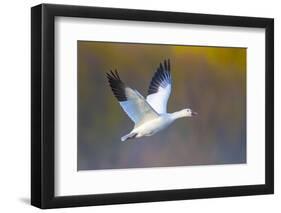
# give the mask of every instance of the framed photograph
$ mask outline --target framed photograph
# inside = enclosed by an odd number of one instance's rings
[[[268,194],[273,194],[274,187],[274,19],[268,18],[244,17],[156,11],[42,4],[31,8],[31,69],[32,83],[31,196],[31,204],[40,208],[52,208],[189,199]]]

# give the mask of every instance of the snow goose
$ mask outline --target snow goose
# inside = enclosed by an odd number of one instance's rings
[[[164,129],[177,119],[183,117],[190,117],[197,114],[190,109],[185,109],[172,113],[167,113],[167,103],[171,92],[172,80],[171,78],[170,63],[169,59],[160,64],[151,81],[148,91],[148,95],[145,99],[138,91],[131,88],[124,84],[120,78],[120,77],[116,69],[115,72],[111,71],[107,75],[108,81],[114,95],[125,112],[135,124],[133,130],[128,134],[122,137],[121,140],[124,141],[129,139],[138,138],[145,136],[150,136]]]

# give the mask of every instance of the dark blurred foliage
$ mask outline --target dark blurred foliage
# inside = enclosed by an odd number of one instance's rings
[[[233,48],[165,45],[78,41],[78,160],[77,170],[133,168],[223,164],[246,163],[246,48]],[[185,108],[190,108],[200,114],[196,117],[179,119],[167,129],[152,136],[123,142],[119,139],[130,131],[134,125],[123,111],[109,88],[105,74],[112,69],[117,69],[123,81],[130,86],[146,96],[150,81],[160,62],[167,58],[171,61],[173,85],[167,111],[172,112]]]

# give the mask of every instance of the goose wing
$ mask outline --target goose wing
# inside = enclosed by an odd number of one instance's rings
[[[150,83],[150,85],[148,91],[148,95],[146,98],[147,102],[151,105],[156,112],[160,114],[168,112],[167,111],[167,104],[171,91],[171,87],[172,83],[170,67],[170,60],[168,59],[169,60],[164,60],[163,65],[161,62]]]
[[[151,107],[140,93],[136,90],[134,90],[124,84],[120,78],[118,73],[115,69],[115,72],[110,71],[110,73],[107,73],[107,78],[110,86],[114,95],[117,99],[122,108],[125,112],[135,124],[135,126],[138,126],[143,123],[147,121],[158,117],[159,116],[157,112]]]

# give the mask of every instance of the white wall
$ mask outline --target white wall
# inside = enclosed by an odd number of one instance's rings
[[[0,161],[1,174],[0,177],[0,212],[39,212],[39,210],[29,205],[30,187],[30,7],[42,2],[36,0],[22,1],[10,1],[2,1],[0,13],[1,17],[0,48],[0,70],[1,74],[0,83],[0,96],[1,100],[0,111],[1,138]],[[275,18],[275,92],[275,108],[280,110],[275,111],[275,162],[276,174],[275,191],[275,195],[195,200],[123,205],[118,205],[51,210],[51,212],[73,212],[77,211],[82,212],[133,212],[137,211],[172,212],[225,212],[229,213],[234,212],[252,212],[256,211],[265,212],[277,212],[280,206],[281,180],[281,172],[280,165],[281,159],[280,142],[281,136],[280,132],[281,122],[280,117],[281,101],[280,96],[281,86],[280,63],[279,59],[281,54],[280,37],[281,39],[281,17],[279,1],[268,0],[259,2],[255,1],[236,0],[232,1],[219,0],[205,1],[201,0],[189,1],[172,0],[168,1],[133,1],[127,0],[119,1],[109,0],[105,1],[83,0],[78,1],[72,0],[65,0],[51,1],[45,0],[44,3],[76,4],[98,6],[161,10],[181,11],[187,12],[250,16],[271,17]]]

